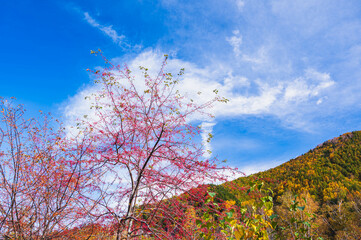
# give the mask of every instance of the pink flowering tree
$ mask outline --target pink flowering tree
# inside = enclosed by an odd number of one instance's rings
[[[44,114],[39,118],[26,119],[25,110],[22,105],[14,105],[13,100],[0,99],[0,238],[9,239],[50,239],[61,238],[67,229],[86,223],[87,217],[87,201],[82,196],[93,173],[85,165],[86,154],[91,143],[79,139],[71,141],[65,137],[64,127],[57,121],[53,121],[50,115]]]
[[[97,216],[103,223],[108,222],[112,227],[118,239],[128,239],[140,236],[150,236],[160,239],[167,239],[176,238],[187,232],[184,228],[184,222],[185,204],[180,202],[178,195],[195,188],[202,184],[211,182],[222,181],[226,179],[222,171],[226,167],[217,167],[217,159],[205,157],[204,150],[200,140],[201,128],[191,121],[197,116],[205,116],[210,117],[208,110],[215,102],[227,102],[227,100],[216,95],[207,102],[199,104],[181,95],[178,90],[182,69],[175,79],[170,73],[165,72],[167,60],[167,55],[158,74],[151,77],[147,68],[140,67],[144,79],[136,79],[128,67],[122,68],[113,65],[107,61],[109,67],[102,70],[94,71],[97,83],[101,86],[99,91],[88,97],[93,104],[94,115],[86,117],[82,122],[83,129],[91,133],[97,150],[92,151],[92,164],[97,164],[97,177],[94,181],[92,194],[86,196],[97,205],[92,212],[93,216]]]

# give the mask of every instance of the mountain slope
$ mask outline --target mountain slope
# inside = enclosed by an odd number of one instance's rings
[[[287,225],[290,221],[287,214],[289,206],[296,195],[306,199],[307,203],[303,200],[299,200],[306,206],[306,211],[311,214],[315,214],[313,221],[316,227],[313,229],[326,239],[361,239],[361,145],[361,131],[354,131],[356,132],[347,133],[319,145],[310,151],[275,168],[246,177],[243,177],[227,183],[222,186],[229,191],[228,192],[241,201],[247,197],[245,192],[237,190],[239,187],[248,186],[253,182],[264,182],[267,187],[273,190],[275,198],[275,211],[280,217],[279,221]]]

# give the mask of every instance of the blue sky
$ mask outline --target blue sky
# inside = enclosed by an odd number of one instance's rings
[[[216,107],[214,111],[215,119],[206,121],[214,136],[211,146],[213,154],[248,173],[278,165],[307,151],[322,142],[346,132],[361,129],[361,5],[359,1],[252,0],[208,0],[204,1],[172,0],[75,1],[40,1],[20,0],[2,2],[2,12],[0,16],[1,74],[0,96],[9,97],[14,96],[32,112],[39,109],[52,112],[66,121],[68,117],[78,111],[82,96],[92,90],[91,80],[86,69],[104,65],[101,59],[90,55],[90,50],[101,49],[108,58],[120,63],[126,62],[135,67],[140,64],[156,68],[164,53],[171,56],[170,69],[186,68],[184,90],[203,89],[207,97],[207,90],[217,87],[230,101],[226,106]]]

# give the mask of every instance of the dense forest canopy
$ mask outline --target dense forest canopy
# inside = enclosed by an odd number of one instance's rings
[[[361,187],[361,131],[354,131],[334,138],[323,143],[306,153],[279,166],[269,170],[235,180],[224,184],[221,192],[227,192],[228,195],[222,194],[227,199],[247,199],[247,194],[243,191],[238,190],[240,186],[243,187],[249,186],[253,182],[264,182],[268,188],[273,190],[275,201],[275,205],[274,210],[278,217],[279,224],[288,225],[291,217],[287,211],[295,195],[305,207],[308,212],[315,215],[312,219],[314,225],[312,231],[327,239],[358,239],[361,235],[361,217],[360,213]]]

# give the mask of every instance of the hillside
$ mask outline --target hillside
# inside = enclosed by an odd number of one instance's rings
[[[274,210],[278,217],[279,224],[284,225],[290,224],[290,220],[289,207],[297,194],[299,202],[305,206],[305,213],[310,214],[309,219],[314,224],[312,229],[325,239],[361,239],[361,187],[361,131],[356,131],[351,133],[347,133],[323,143],[306,153],[279,166],[269,170],[252,175],[248,177],[243,177],[227,183],[222,186],[217,187],[219,194],[228,199],[236,199],[238,203],[247,198],[245,191],[236,190],[249,185],[253,182],[264,182],[267,187],[273,190],[274,194],[275,204]],[[304,214],[305,219],[308,214]]]
[[[310,151],[275,168],[246,177],[242,177],[221,185],[202,185],[178,196],[161,202],[164,208],[170,208],[181,213],[184,226],[179,232],[172,233],[173,239],[179,239],[174,234],[182,233],[182,239],[301,239],[361,240],[361,131],[347,133],[319,145]],[[68,231],[67,239],[85,239],[84,236],[92,236],[86,239],[113,239],[114,233],[114,224],[90,224]],[[164,222],[163,215],[157,221]],[[140,239],[155,239],[146,237]],[[140,204],[140,211],[144,206]],[[251,190],[252,186],[257,186]],[[164,225],[159,225],[163,229]],[[263,238],[259,236],[267,236]]]

